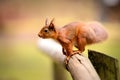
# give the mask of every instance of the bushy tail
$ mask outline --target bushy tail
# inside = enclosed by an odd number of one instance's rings
[[[108,34],[104,27],[102,26],[103,25],[98,22],[91,22],[86,25],[89,26],[91,32],[90,36],[91,35],[95,37],[92,37],[94,41],[91,43],[96,43],[106,40],[108,38]]]

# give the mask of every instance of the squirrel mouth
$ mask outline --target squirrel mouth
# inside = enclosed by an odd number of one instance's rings
[[[42,36],[38,34],[39,37],[44,39],[45,37]]]
[[[40,37],[41,37],[39,34],[37,35]]]

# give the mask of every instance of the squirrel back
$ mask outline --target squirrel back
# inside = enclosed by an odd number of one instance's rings
[[[103,24],[101,24],[98,22],[94,21],[92,22],[87,23],[83,22],[73,22],[68,24],[64,26],[59,30],[59,34],[65,37],[70,40],[74,39],[75,40],[76,40],[75,37],[82,37],[86,38],[86,44],[90,44],[97,43],[103,41],[107,39],[108,35],[106,31],[102,25]]]

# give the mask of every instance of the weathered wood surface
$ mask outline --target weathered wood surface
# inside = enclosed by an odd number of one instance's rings
[[[84,57],[84,56],[76,54],[77,55],[72,56],[70,59],[67,67],[69,71],[72,76],[73,79],[76,80],[100,80],[100,79],[95,70],[93,67],[93,66],[89,60],[89,59]],[[38,42],[38,46],[40,50],[48,55],[55,61],[62,64],[64,63],[64,60],[66,56],[64,54],[63,56],[62,50],[62,46],[56,42],[50,39],[40,39]],[[96,69],[98,71],[98,75],[99,74],[102,79],[103,80],[112,80],[112,79],[105,79],[107,78],[103,79],[104,76],[105,77],[109,76],[105,74],[107,73],[99,73],[100,72],[99,67]],[[96,62],[100,62],[96,60],[99,60],[100,59],[102,63],[103,61],[99,58],[101,58],[99,55],[98,57],[91,57],[93,58],[92,60]],[[116,64],[114,65],[118,65],[116,62],[115,63],[111,63],[111,65]],[[57,76],[59,76],[61,75],[55,75],[56,77],[53,79],[57,79]],[[59,73],[55,70],[57,72],[53,73],[55,74]],[[101,65],[101,67],[103,66],[105,65]],[[118,73],[114,73],[117,74],[118,76]],[[93,65],[96,66],[98,65]],[[53,67],[56,68],[58,67]],[[101,70],[103,69],[102,67]],[[103,77],[102,76],[100,75],[103,75]],[[96,59],[94,58],[98,58]],[[104,57],[103,59],[105,59]],[[118,68],[117,66],[116,68]],[[117,80],[119,79],[115,79]],[[113,80],[116,80],[114,79]]]
[[[100,79],[94,68],[88,58],[86,58],[83,56],[78,54],[74,54],[76,55],[73,55],[70,59],[68,63],[68,65],[66,65],[67,68],[71,75],[73,79],[74,80],[100,80]]]
[[[89,49],[88,56],[96,70],[99,75],[101,79],[102,80],[120,80],[119,78],[120,74],[119,76],[119,71],[118,60],[112,57],[106,55],[102,53],[90,50]]]

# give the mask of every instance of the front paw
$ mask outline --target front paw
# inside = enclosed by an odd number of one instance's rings
[[[80,54],[82,52],[78,50],[74,50],[73,53],[74,54]]]
[[[64,61],[65,65],[67,65],[69,61],[70,57],[71,56],[67,56],[65,60]]]

